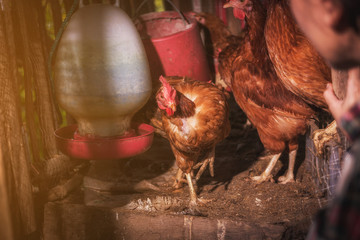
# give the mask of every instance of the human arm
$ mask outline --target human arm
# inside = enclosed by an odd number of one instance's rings
[[[337,123],[338,126],[346,133],[349,138],[353,140],[360,135],[360,68],[358,67],[349,70],[349,76],[347,84],[346,95],[343,100],[338,99],[334,92],[332,85],[328,84],[327,88],[324,93],[325,99],[329,107],[329,109]]]

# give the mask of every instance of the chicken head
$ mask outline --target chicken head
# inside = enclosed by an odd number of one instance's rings
[[[163,76],[159,76],[161,77],[159,79],[162,84],[162,86],[159,91],[156,97],[157,103],[160,109],[161,109],[165,110],[168,116],[173,116],[176,111],[176,107],[178,103],[178,99],[176,90],[171,86]]]
[[[247,15],[251,12],[253,3],[252,2],[251,0],[228,0],[223,6],[223,8],[227,8],[232,7],[233,9],[233,13],[235,17],[241,20],[244,20],[246,15]]]

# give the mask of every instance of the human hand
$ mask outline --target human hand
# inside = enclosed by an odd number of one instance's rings
[[[338,126],[342,126],[340,124],[341,117],[357,102],[360,101],[360,68],[356,67],[348,71],[349,75],[347,84],[347,88],[345,98],[342,100],[338,99],[333,90],[332,84],[328,84],[326,89],[324,92],[324,97],[329,107],[331,113],[336,121]]]

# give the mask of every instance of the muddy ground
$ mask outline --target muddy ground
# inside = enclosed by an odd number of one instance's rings
[[[319,201],[323,200],[315,194],[315,187],[311,175],[307,169],[305,162],[304,143],[300,148],[297,159],[295,174],[296,182],[283,185],[276,183],[277,178],[286,172],[287,164],[287,158],[285,153],[273,171],[275,182],[266,182],[258,185],[251,181],[249,177],[261,173],[265,168],[269,160],[263,150],[255,129],[247,125],[245,116],[232,99],[231,104],[231,114],[232,130],[228,138],[218,145],[216,149],[215,170],[215,176],[211,177],[207,169],[198,183],[198,192],[200,197],[211,201],[199,209],[202,216],[213,219],[226,219],[260,224],[265,223],[284,226],[285,231],[280,239],[304,239],[312,218],[319,208]],[[173,178],[177,170],[174,164],[174,158],[167,140],[155,135],[153,147],[143,154],[118,164],[121,169],[121,182],[126,182],[130,187],[124,192],[119,192],[111,194],[84,194],[84,187],[61,202],[74,202],[81,203],[85,200],[86,205],[102,207],[113,207],[122,208],[133,211],[172,214],[189,214],[187,207],[189,196],[187,185],[178,190],[172,190]],[[148,186],[158,188],[154,191],[147,191]]]

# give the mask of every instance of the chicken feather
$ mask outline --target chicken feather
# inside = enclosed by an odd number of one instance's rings
[[[327,105],[323,96],[323,93],[326,88],[327,83],[331,82],[331,73],[330,69],[323,59],[300,30],[291,13],[288,0],[271,0],[269,3],[267,19],[264,31],[265,35],[266,43],[270,58],[274,66],[276,72],[285,87],[308,103],[318,108],[328,111]]]

